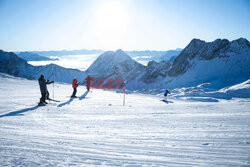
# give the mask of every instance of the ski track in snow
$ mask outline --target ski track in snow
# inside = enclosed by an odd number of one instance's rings
[[[113,91],[93,90],[84,97],[69,100],[72,90],[71,85],[55,84],[55,99],[60,100],[60,103],[51,102],[45,107],[35,107],[40,97],[38,82],[22,79],[4,78],[0,77],[0,84],[0,105],[0,166],[101,166],[250,166],[250,106],[249,99],[218,100],[218,102],[187,101],[176,98],[169,99],[170,103],[167,104],[159,100],[162,98],[156,96],[137,94],[126,94],[126,105],[122,106],[123,95]],[[77,96],[83,95],[86,91],[85,87],[79,86]],[[48,85],[50,95],[53,95],[52,86]]]

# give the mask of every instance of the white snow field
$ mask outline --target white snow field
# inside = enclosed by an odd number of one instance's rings
[[[122,106],[123,94],[113,91],[93,90],[87,94],[85,87],[79,86],[77,95],[82,97],[75,99],[69,99],[72,92],[71,84],[55,84],[54,91],[55,99],[60,100],[59,104],[51,101],[47,106],[37,107],[40,96],[38,82],[14,77],[4,74],[0,74],[0,166],[118,166],[250,166],[250,98],[234,98],[230,100],[220,100],[203,102],[199,101],[186,100],[170,97],[168,104],[159,100],[163,97],[133,93],[126,95],[126,105]],[[52,98],[53,94],[53,85],[48,85]]]

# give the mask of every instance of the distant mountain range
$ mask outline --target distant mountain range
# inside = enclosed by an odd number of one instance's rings
[[[78,50],[66,50],[50,51],[29,51],[29,52],[37,54],[41,56],[51,57],[52,56],[59,56],[57,57],[68,55],[80,55],[95,54],[100,54],[104,52],[103,50],[93,50],[82,49]]]
[[[8,52],[0,51],[0,72],[31,79],[37,79],[42,73],[49,79],[62,82],[70,83],[75,76],[82,80],[86,77],[87,74],[106,80],[110,78],[121,78],[125,80],[127,84],[127,88],[131,90],[148,90],[157,89],[186,87],[195,86],[205,83],[210,83],[205,86],[218,89],[247,81],[250,77],[250,45],[249,40],[242,38],[230,42],[225,39],[218,39],[212,42],[206,42],[198,39],[194,39],[176,56],[171,55],[173,57],[172,64],[169,60],[151,61],[145,66],[132,59],[127,53],[121,50],[114,51],[107,51],[100,55],[86,71],[82,71],[64,68],[53,64],[45,66],[33,66],[29,64],[24,60],[18,57],[14,53]],[[142,51],[140,54],[144,54]]]
[[[45,51],[29,51],[19,52],[15,52],[18,56],[28,61],[39,61],[56,60],[49,57],[57,57],[71,55],[80,55],[97,54],[101,54],[105,52],[102,50],[92,50],[82,49],[80,50],[73,50]],[[178,56],[182,49],[175,49],[177,50],[159,51],[152,51],[148,50],[142,51],[125,51],[128,55],[137,61],[145,61],[147,62],[153,60],[158,62],[162,60],[170,60],[170,59]]]
[[[16,53],[18,57],[19,57],[27,61],[48,61],[59,60],[57,59],[53,59],[45,56],[41,56],[35,53],[29,52],[19,52],[17,53]]]
[[[85,80],[86,74],[86,73],[82,71],[74,69],[65,68],[54,64],[50,64],[45,66],[34,66],[27,63],[27,61],[19,57],[15,54],[11,52],[5,52],[1,50],[0,51],[0,72],[6,73],[11,75],[25,78],[30,79],[38,79],[42,73],[44,75],[46,79],[53,80],[58,82],[71,83],[74,77],[76,77],[83,81],[84,78]]]
[[[114,78],[120,76],[127,81],[127,88],[132,89],[149,89],[172,88],[198,85],[205,82],[211,82],[210,86],[217,89],[239,83],[248,80],[250,77],[250,45],[248,40],[243,38],[232,41],[218,39],[212,42],[207,42],[197,39],[193,39],[174,60],[172,66],[170,61],[159,61],[161,62],[150,61],[147,66],[140,65],[134,60],[130,58],[126,53],[121,50],[114,52],[106,52],[99,57],[90,67],[87,71],[92,73],[92,74],[102,78]]]

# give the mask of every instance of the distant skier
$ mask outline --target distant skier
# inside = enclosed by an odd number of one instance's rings
[[[90,83],[92,79],[93,81],[93,78],[88,75],[87,78],[85,78],[87,85],[87,89],[89,92],[90,88]]]
[[[54,83],[54,81],[49,82],[49,80],[46,81],[44,78],[44,74],[43,76],[42,74],[38,80],[39,84],[42,97],[40,99],[39,105],[46,104],[48,103],[44,100],[46,100],[46,95],[48,91],[47,88],[47,84]]]
[[[71,97],[75,98],[76,96],[78,84],[77,82],[77,78],[75,76],[72,82],[72,84],[73,92]]]
[[[169,90],[167,88],[164,94],[164,98],[165,97],[163,101],[167,101],[167,95],[170,94],[171,94]]]

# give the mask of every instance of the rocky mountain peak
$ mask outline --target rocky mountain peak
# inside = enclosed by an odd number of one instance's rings
[[[243,52],[243,48],[244,48],[246,53],[249,54],[250,48],[250,46],[249,41],[243,38],[241,38],[230,42],[226,39],[216,39],[215,41],[211,42],[207,42],[197,39],[193,39],[183,50],[175,60],[172,67],[169,72],[169,76],[177,76],[184,73],[192,66],[191,62],[195,59],[204,60],[211,60],[215,58],[224,58],[229,57],[233,55],[237,55],[241,52]]]
[[[99,56],[91,65],[88,69],[87,72],[91,75],[100,77],[105,78],[112,76],[112,74],[116,73],[123,74],[122,76],[125,76],[125,73],[130,73],[128,72],[135,68],[141,68],[142,65],[138,63],[130,57],[123,51],[120,49],[114,52],[112,51],[108,51]]]

